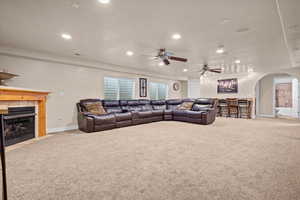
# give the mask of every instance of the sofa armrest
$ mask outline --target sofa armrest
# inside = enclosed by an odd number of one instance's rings
[[[87,116],[92,116],[90,117],[94,116],[94,114],[89,112],[80,112],[82,115]]]
[[[201,113],[202,123],[206,125],[211,124],[215,121],[217,112],[216,109],[210,108],[212,109],[206,109],[208,110],[204,111]]]
[[[89,133],[94,131],[94,119],[92,114],[88,114],[87,112],[78,112],[78,124],[79,130]]]

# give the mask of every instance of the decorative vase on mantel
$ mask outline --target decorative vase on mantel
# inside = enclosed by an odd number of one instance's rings
[[[18,76],[19,75],[9,73],[4,71],[3,71],[1,72],[0,73],[0,86],[7,86],[5,83],[5,81],[13,78]]]

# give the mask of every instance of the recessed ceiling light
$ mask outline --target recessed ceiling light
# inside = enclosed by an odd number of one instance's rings
[[[225,52],[224,49],[225,48],[218,48],[216,51],[216,53],[221,54],[223,54]]]
[[[181,35],[177,33],[175,34],[173,34],[172,38],[175,40],[177,40],[181,39]]]
[[[126,54],[128,56],[133,56],[134,54],[135,53],[131,51],[127,51]]]
[[[230,22],[231,20],[227,18],[223,18],[225,19],[222,19],[221,24],[225,24]]]
[[[238,59],[237,58],[234,62],[237,64],[240,64],[242,62]]]
[[[66,40],[71,40],[72,38],[72,36],[70,34],[64,33],[60,35],[62,36],[61,37]]]
[[[164,66],[165,65],[164,62],[160,62],[158,65],[160,66]]]
[[[79,3],[75,2],[73,4],[72,2],[72,7],[78,9],[80,7]]]
[[[183,69],[183,72],[187,72],[189,70],[187,69]]]
[[[110,3],[110,0],[98,0],[99,3],[106,4]]]

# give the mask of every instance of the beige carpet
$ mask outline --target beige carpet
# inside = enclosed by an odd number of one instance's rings
[[[58,134],[12,150],[7,153],[8,178],[9,194],[10,200],[201,200],[300,200],[300,121],[262,119],[258,120],[228,119],[218,119],[214,125],[205,126],[179,122],[161,122],[89,134],[83,134],[78,131],[69,133]]]

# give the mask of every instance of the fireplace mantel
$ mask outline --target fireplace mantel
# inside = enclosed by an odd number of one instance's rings
[[[50,92],[37,90],[21,88],[10,87],[0,86],[0,102],[3,101],[7,102],[8,101],[33,101],[37,102],[38,108],[38,137],[41,137],[46,135],[46,103],[47,97]]]

